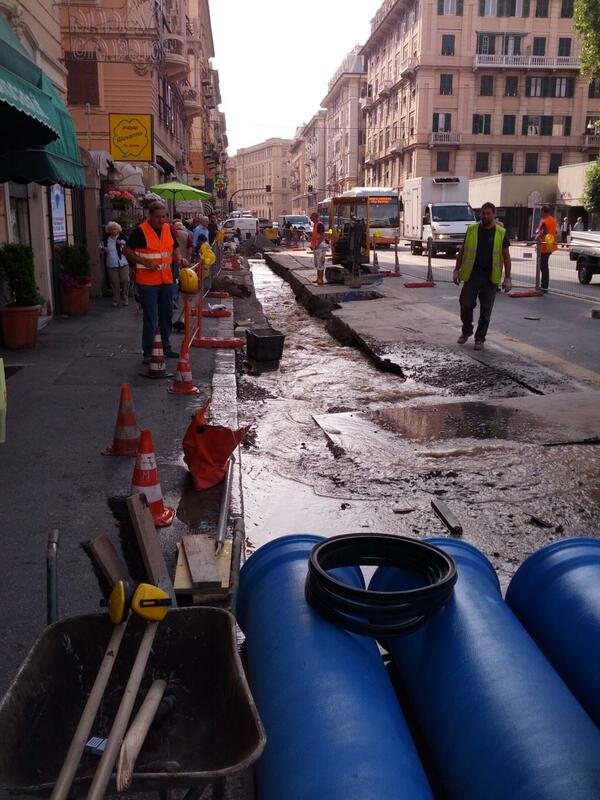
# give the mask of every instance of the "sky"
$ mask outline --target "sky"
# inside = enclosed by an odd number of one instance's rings
[[[364,44],[370,32],[370,22],[383,0],[301,0],[295,3],[288,0],[209,0],[215,49],[213,64],[219,71],[222,102],[219,109],[226,113],[229,154],[234,155],[237,149],[253,145],[271,137],[293,138],[296,128],[311,119],[327,92],[327,84],[347,53],[357,44]]]

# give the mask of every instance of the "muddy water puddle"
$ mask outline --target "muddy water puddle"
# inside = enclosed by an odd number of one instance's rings
[[[303,532],[330,535],[347,532],[389,532],[419,537],[447,533],[430,508],[435,496],[447,502],[464,526],[464,538],[480,547],[495,563],[504,583],[528,554],[546,543],[566,535],[595,535],[600,528],[600,505],[590,497],[599,484],[589,476],[600,476],[600,447],[580,446],[549,448],[519,440],[536,421],[488,406],[481,398],[473,403],[448,404],[441,419],[412,407],[419,402],[436,402],[431,387],[377,370],[360,351],[340,345],[329,336],[324,323],[311,317],[295,300],[290,288],[261,262],[254,262],[252,270],[256,293],[270,324],[287,336],[280,371],[240,377],[240,423],[254,422],[254,433],[242,453],[246,528],[250,550],[280,535]],[[543,529],[530,522],[532,515],[549,521],[553,528]]]

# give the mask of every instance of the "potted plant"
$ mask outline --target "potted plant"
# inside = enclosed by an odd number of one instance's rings
[[[35,276],[33,252],[30,246],[18,244],[5,244],[0,249],[0,279],[3,285],[3,293],[8,302],[0,307],[0,316],[2,324],[2,333],[4,346],[9,349],[33,348],[36,344],[40,306],[43,301],[35,281]]]
[[[83,315],[88,312],[89,306],[91,282],[89,254],[85,246],[78,244],[74,245],[64,244],[56,247],[56,256],[60,265],[62,285],[62,312],[71,316]]]
[[[135,202],[135,197],[131,192],[114,189],[107,192],[105,196],[113,209],[122,210],[126,209]]]

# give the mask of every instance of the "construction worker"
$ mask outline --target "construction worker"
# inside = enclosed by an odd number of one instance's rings
[[[460,306],[462,326],[462,333],[458,340],[458,344],[465,344],[473,333],[473,313],[478,300],[480,305],[480,314],[475,336],[474,350],[483,350],[498,287],[502,280],[503,266],[505,274],[503,287],[507,293],[512,289],[511,270],[511,262],[509,248],[510,241],[506,230],[496,222],[495,207],[492,203],[488,202],[482,205],[479,223],[468,226],[464,243],[458,255],[453,277],[455,285],[465,281],[460,296]]]
[[[170,338],[172,327],[172,293],[173,275],[171,266],[173,261],[180,267],[181,259],[178,243],[174,240],[167,219],[167,212],[164,204],[157,201],[150,204],[147,220],[136,227],[131,233],[123,250],[126,257],[136,265],[135,275],[137,288],[143,313],[143,330],[142,334],[143,362],[150,363],[153,342],[156,329],[160,328],[164,355],[168,358],[178,358],[178,353],[171,349]]]
[[[317,274],[316,282],[319,286],[324,284],[324,277],[326,250],[327,250],[326,235],[324,225],[321,221],[317,213],[313,212],[310,217],[313,227],[310,246],[314,256],[314,263]]]
[[[536,231],[536,241],[539,247],[540,268],[541,278],[541,289],[545,294],[548,290],[549,284],[549,260],[552,253],[557,250],[558,226],[556,219],[551,215],[549,207],[545,205],[541,207],[542,217],[540,222]]]

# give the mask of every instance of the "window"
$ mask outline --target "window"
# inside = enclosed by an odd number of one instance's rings
[[[507,76],[505,79],[505,96],[510,97],[514,97],[518,96],[518,76]]]
[[[533,37],[533,44],[532,55],[537,56],[545,56],[546,46],[546,37]]]
[[[571,54],[571,38],[567,37],[559,37],[558,54],[559,57],[569,57]]]
[[[76,58],[72,52],[65,52],[65,63],[68,70],[67,81],[67,102],[71,105],[84,105],[88,103],[96,106],[100,104],[99,95],[98,68],[95,53],[90,57],[86,56],[82,59]]]
[[[287,180],[286,178],[282,178],[282,187],[283,189],[287,188]]]
[[[441,74],[440,79],[440,95],[453,95],[453,76],[450,74]]]
[[[477,152],[476,155],[475,168],[475,172],[485,173],[489,172],[489,152]]]
[[[438,15],[463,15],[463,0],[438,0],[437,5]]]
[[[476,50],[477,54],[484,55],[491,55],[495,54],[495,35],[479,33],[477,39]]]
[[[569,77],[571,78],[551,78],[551,96],[558,97],[574,97],[575,82],[575,78]]]
[[[516,115],[504,115],[503,120],[503,135],[514,135],[516,128]]]
[[[521,51],[521,36],[517,34],[505,34],[504,37],[504,42],[503,51],[504,55],[520,55]]]
[[[481,76],[480,89],[480,96],[493,96],[494,92],[494,80],[493,76],[487,75]]]
[[[528,17],[530,9],[530,0],[479,0],[479,10],[480,16],[517,17]]]
[[[501,152],[500,173],[512,173],[514,169],[514,154],[509,152]]]
[[[549,15],[549,0],[537,0],[536,5],[536,9],[535,16],[538,18],[547,18]]]
[[[540,77],[526,77],[526,89],[525,93],[527,97],[540,97],[544,96],[543,92],[544,86],[544,78]]]
[[[442,37],[442,41],[441,54],[443,55],[450,56],[454,55],[455,49],[455,36],[450,34],[443,34]]]
[[[484,134],[489,135],[491,132],[491,114],[473,114],[472,131],[473,134]]]
[[[527,97],[573,97],[575,88],[575,78],[535,77],[527,77],[525,93]]]
[[[558,169],[562,164],[562,153],[550,153],[549,172],[550,174],[554,174],[558,173]]]
[[[497,0],[479,0],[479,12],[480,16],[497,16]]]
[[[522,135],[529,135],[538,136],[539,134],[540,120],[539,116],[524,115],[522,123]]]
[[[537,174],[538,170],[538,153],[525,153],[525,174]]]
[[[589,84],[588,93],[588,98],[599,99],[600,97],[600,81],[593,81]]]
[[[553,116],[541,116],[540,121],[540,136],[551,136],[553,132]]]
[[[449,172],[450,153],[447,151],[438,151],[436,155],[436,172]]]
[[[432,132],[451,132],[451,113],[442,113],[433,113],[432,128]]]
[[[571,18],[573,15],[574,4],[574,0],[562,0],[561,9],[561,18]]]

